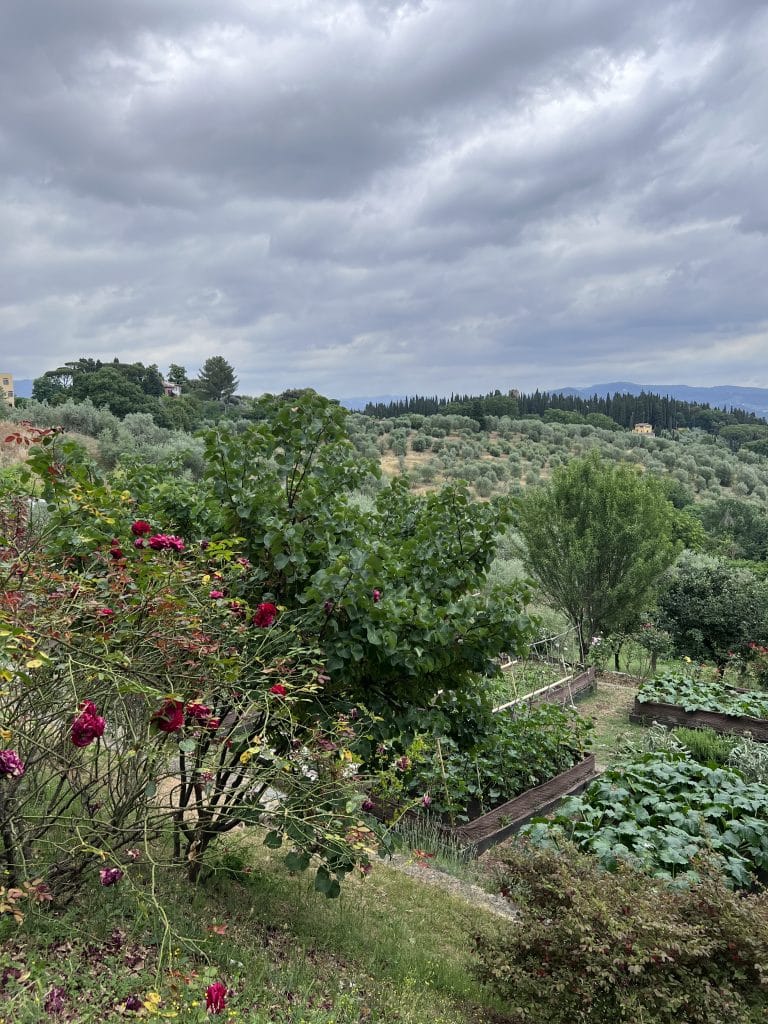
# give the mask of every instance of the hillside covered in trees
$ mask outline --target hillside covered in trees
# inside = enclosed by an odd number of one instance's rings
[[[716,434],[727,426],[761,424],[766,422],[753,414],[737,408],[722,409],[644,391],[638,395],[618,392],[611,396],[594,395],[588,398],[577,396],[537,391],[527,394],[511,391],[505,394],[497,390],[482,396],[452,394],[449,398],[415,396],[388,403],[367,404],[364,414],[380,418],[393,418],[414,413],[428,416],[436,414],[468,416],[484,427],[486,417],[508,416],[512,419],[530,416],[543,417],[548,420],[569,423],[589,422],[596,426],[620,426],[628,429],[640,422],[650,423],[655,431],[695,428]]]

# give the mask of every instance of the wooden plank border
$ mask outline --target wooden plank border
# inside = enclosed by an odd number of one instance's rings
[[[439,830],[445,837],[466,847],[471,856],[478,856],[516,832],[535,817],[548,814],[564,799],[585,789],[596,776],[595,756],[592,752],[583,760],[556,776],[460,826],[439,825]],[[382,821],[396,809],[390,804],[378,804],[372,813]],[[405,817],[413,817],[417,812],[408,811]]]
[[[547,814],[564,799],[585,789],[596,776],[595,756],[592,752],[582,761],[551,779],[523,793],[488,812],[458,827],[446,830],[462,843],[473,848],[473,852],[478,856],[516,832],[535,817]]]
[[[650,725],[654,722],[670,727],[709,728],[720,733],[743,735],[748,732],[755,741],[768,742],[768,720],[703,710],[687,711],[682,706],[658,702],[641,702],[636,698],[629,717],[632,722],[643,725]]]

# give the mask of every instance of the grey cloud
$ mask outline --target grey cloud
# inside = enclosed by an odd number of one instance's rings
[[[255,391],[310,384],[335,395],[414,390],[577,384],[628,374],[716,383],[730,373],[767,385],[768,331],[765,198],[768,12],[762,2],[656,0],[640,6],[597,0],[540,5],[502,0],[317,0],[307,3],[185,0],[75,0],[65,5],[33,0],[0,8],[0,352],[6,369],[25,377],[84,353],[196,365],[217,351],[235,363],[244,389]]]

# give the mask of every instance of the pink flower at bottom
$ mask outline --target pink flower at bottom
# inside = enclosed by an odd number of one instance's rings
[[[276,684],[271,687],[270,688],[269,692],[275,695],[281,696],[285,696],[287,694],[287,690],[285,686],[281,684]]]
[[[124,876],[124,872],[118,867],[101,869],[99,873],[101,885],[104,887],[109,887],[119,882]]]
[[[220,1014],[226,1007],[228,990],[226,985],[221,980],[209,985],[206,991],[206,1008],[210,1014]]]

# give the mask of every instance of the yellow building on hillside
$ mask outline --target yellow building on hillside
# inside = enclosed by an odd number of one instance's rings
[[[645,422],[639,422],[634,425],[633,430],[634,433],[646,435],[653,435],[654,432],[652,424]]]
[[[0,373],[0,397],[13,408],[15,404],[15,399],[13,379],[12,375],[4,373]]]

